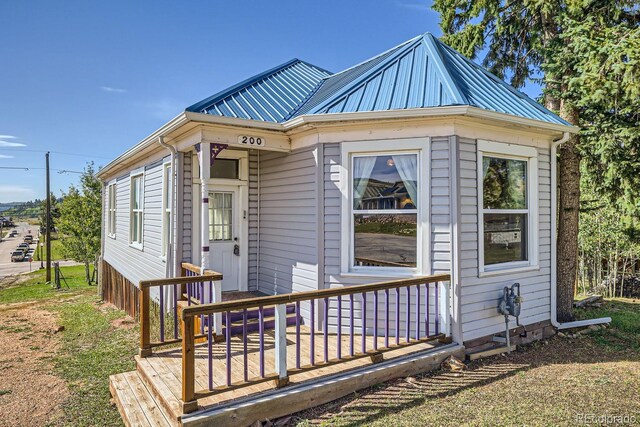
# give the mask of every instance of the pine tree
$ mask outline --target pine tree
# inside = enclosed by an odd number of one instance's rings
[[[440,13],[444,41],[467,56],[474,58],[484,52],[483,65],[503,79],[508,78],[514,87],[519,88],[529,81],[540,82],[544,89],[544,104],[565,119],[583,129],[579,135],[574,135],[560,148],[558,232],[558,285],[557,314],[560,321],[573,320],[572,306],[577,269],[580,192],[580,162],[583,155],[592,166],[599,190],[629,211],[640,211],[638,188],[640,166],[638,118],[638,81],[640,62],[638,24],[640,20],[638,1],[540,0],[515,1],[489,0],[435,0],[433,8]]]

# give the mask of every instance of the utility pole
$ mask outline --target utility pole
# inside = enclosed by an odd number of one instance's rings
[[[46,219],[45,223],[46,229],[45,235],[46,241],[46,282],[51,282],[51,244],[50,239],[51,217],[50,183],[49,156],[49,152],[45,153],[46,163]]]

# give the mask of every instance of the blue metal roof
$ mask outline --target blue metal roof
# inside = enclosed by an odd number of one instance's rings
[[[467,105],[517,116],[563,125],[569,124],[536,102],[441,42],[431,34],[425,33],[340,73],[332,74],[318,67],[296,59],[260,74],[188,108],[187,110],[219,115],[274,122],[283,122],[294,117],[307,114],[382,111],[460,105]]]
[[[332,73],[298,59],[294,59],[250,78],[191,106],[185,110],[189,111],[231,117],[273,122],[282,122],[289,118],[291,114],[313,91],[323,79]]]

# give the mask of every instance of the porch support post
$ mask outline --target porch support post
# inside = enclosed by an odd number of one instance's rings
[[[204,274],[205,270],[210,269],[209,222],[209,214],[208,210],[209,204],[209,186],[208,184],[210,175],[211,159],[211,143],[202,141],[199,145],[199,150],[198,155],[199,159],[201,188],[201,219],[200,223],[201,241],[201,261],[200,259],[201,274]],[[213,330],[216,335],[222,334],[222,316],[220,312],[213,315]],[[213,287],[214,291],[211,297],[211,302],[221,302],[221,282],[214,282]]]
[[[200,265],[203,273],[205,269],[209,269],[210,264],[209,253],[209,226],[208,203],[209,188],[208,184],[208,180],[210,176],[210,143],[206,142],[201,142],[199,145],[199,151],[198,155],[199,159],[201,186],[201,211],[201,256]]]
[[[287,344],[286,331],[287,325],[286,304],[280,304],[275,306],[275,371],[278,375],[278,377],[275,381],[277,388],[283,387],[289,383],[287,368]]]

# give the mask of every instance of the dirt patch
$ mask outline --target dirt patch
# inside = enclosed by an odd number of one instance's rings
[[[111,324],[114,328],[121,329],[131,329],[135,327],[137,323],[136,324],[136,320],[132,317],[127,315],[126,317],[116,319],[111,322]]]
[[[34,309],[18,309],[9,311],[0,312],[0,346],[3,350],[0,355],[0,425],[5,426],[26,426],[47,425],[61,419],[64,415],[62,405],[70,394],[64,381],[51,373],[54,368],[52,359],[56,354],[59,343],[57,333],[58,327],[54,314],[46,311]]]

